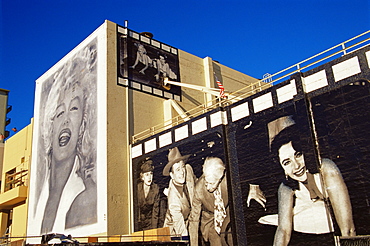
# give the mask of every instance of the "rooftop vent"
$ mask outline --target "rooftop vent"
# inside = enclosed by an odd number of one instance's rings
[[[152,39],[154,35],[152,33],[148,32],[141,32],[140,34],[148,38],[151,38]]]

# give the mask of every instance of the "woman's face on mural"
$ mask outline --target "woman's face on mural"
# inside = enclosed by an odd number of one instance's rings
[[[74,155],[76,154],[77,143],[79,136],[80,127],[82,122],[83,114],[83,92],[81,86],[75,85],[65,91],[59,100],[54,119],[53,124],[53,141],[52,145],[53,149],[53,158],[59,161]]]
[[[138,47],[138,49],[139,53],[143,54],[146,53],[146,50],[143,45],[139,44]]]
[[[289,142],[289,143],[282,145],[278,151],[280,163],[284,170],[286,175],[287,175],[293,179],[302,182],[306,180],[307,178],[306,168],[303,155],[302,152],[297,151],[293,148],[292,143],[293,142]]]
[[[143,173],[141,175],[143,181],[145,185],[150,186],[152,184],[153,176],[153,172],[151,171]]]
[[[182,161],[181,161],[174,164],[173,163],[172,169],[170,173],[171,178],[173,179],[176,184],[184,184],[185,182],[185,174],[186,176],[185,163]]]

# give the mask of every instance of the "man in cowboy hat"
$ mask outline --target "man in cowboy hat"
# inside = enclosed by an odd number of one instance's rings
[[[190,155],[182,156],[178,148],[176,147],[169,150],[168,162],[163,171],[163,175],[171,177],[168,190],[168,207],[164,223],[164,227],[169,227],[171,235],[188,236],[187,222],[191,209],[191,204],[193,199],[194,189],[196,178],[190,165],[185,163]]]

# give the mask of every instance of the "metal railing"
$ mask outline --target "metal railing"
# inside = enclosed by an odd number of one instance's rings
[[[27,185],[28,174],[28,170],[26,169],[27,170],[23,170],[10,174],[6,174],[5,181],[5,192],[10,190],[14,188],[19,186],[23,186]]]
[[[267,76],[257,82],[240,89],[230,94],[229,99],[222,99],[216,98],[211,101],[190,110],[186,112],[187,116],[186,119],[193,118],[218,107],[226,106],[248,97],[285,80],[289,78],[289,76],[299,72],[304,72],[316,65],[320,65],[321,63],[328,62],[341,56],[345,55],[370,44],[370,30],[369,30],[361,34],[332,47],[304,60],[273,74]],[[149,128],[132,136],[132,145],[138,141],[156,134],[162,131],[187,121],[180,116],[177,116],[167,121]]]

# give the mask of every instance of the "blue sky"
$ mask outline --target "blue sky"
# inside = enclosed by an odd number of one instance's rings
[[[153,33],[155,39],[195,55],[203,58],[207,56],[225,65],[254,77],[261,78],[266,73],[274,73],[329,48],[370,29],[370,0],[310,0],[304,1],[276,0],[237,0],[233,1],[209,0],[164,0],[150,1],[106,0],[102,1],[92,0],[1,0],[0,7],[1,12],[0,47],[0,88],[10,90],[8,104],[14,107],[8,116],[13,120],[7,129],[15,127],[21,129],[29,124],[33,115],[35,80],[77,45],[107,19],[121,25],[128,19],[128,28],[138,32],[148,31]]]

